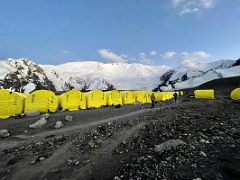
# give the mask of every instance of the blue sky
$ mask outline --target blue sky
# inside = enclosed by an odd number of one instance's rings
[[[4,59],[10,57],[16,58],[27,57],[38,63],[45,64],[59,64],[70,61],[74,61],[97,60],[105,62],[123,62],[175,66],[182,62],[188,62],[183,60],[207,62],[222,59],[235,59],[240,57],[240,0],[20,0],[2,0],[0,3],[0,59]]]

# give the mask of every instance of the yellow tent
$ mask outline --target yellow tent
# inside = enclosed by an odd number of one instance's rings
[[[146,95],[144,91],[135,91],[134,93],[135,97],[135,101],[143,104],[146,103]]]
[[[184,92],[182,91],[180,91],[181,96],[185,95],[184,94]]]
[[[173,98],[173,96],[174,92],[154,92],[155,97],[157,102],[169,100]]]
[[[163,101],[163,93],[161,92],[154,92],[156,102],[157,101],[158,102]]]
[[[122,97],[120,91],[115,90],[111,90],[113,91],[106,92],[106,94],[108,98],[108,105],[111,106],[111,105],[115,106],[123,104],[122,103]]]
[[[106,91],[108,92],[104,92],[104,103],[102,103],[106,106],[112,106],[113,104],[112,100],[112,96],[111,91]]]
[[[145,95],[146,103],[151,103],[151,95],[155,92],[145,92]]]
[[[103,101],[102,106],[111,106],[111,97],[109,95],[108,96],[106,92],[103,92]]]
[[[98,108],[102,107],[104,103],[103,104],[104,97],[104,93],[100,90],[93,90],[84,94],[86,95],[87,108]]]
[[[122,97],[122,103],[125,104],[134,104],[135,102],[135,97],[133,92],[131,91],[124,91],[120,92],[120,93]]]
[[[166,98],[166,100],[174,99],[173,98],[173,94],[176,92],[166,92],[166,96],[165,94]]]
[[[58,107],[58,98],[52,91],[44,90],[37,90],[28,95],[25,100],[25,113],[28,112],[35,110],[37,110],[43,113],[50,112],[56,112],[56,111]]]
[[[0,89],[0,119],[4,119],[9,117],[12,116],[17,116],[22,114],[23,113],[24,103],[25,95],[23,95],[23,94],[11,91],[10,90]]]
[[[214,99],[214,90],[195,90],[194,93],[194,95],[196,99]]]
[[[230,94],[231,99],[238,100],[240,100],[240,88],[238,88],[234,89],[231,93],[231,96]]]
[[[62,108],[62,110],[76,111],[77,110],[82,109],[86,109],[86,101],[85,97],[81,91],[77,90],[71,90],[65,93],[60,96],[60,104]]]

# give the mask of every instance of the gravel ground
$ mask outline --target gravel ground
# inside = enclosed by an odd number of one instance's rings
[[[98,179],[199,179],[240,179],[240,103],[225,98],[214,100],[198,100],[182,98],[176,105],[172,101],[158,104],[156,108],[150,110],[150,105],[141,106],[137,105],[118,108],[105,108],[93,110],[70,112],[61,112],[51,115],[44,127],[32,130],[27,127],[40,118],[39,116],[5,120],[0,122],[1,129],[7,128],[11,136],[0,139],[0,179]],[[54,123],[59,120],[65,125],[59,129],[53,129]],[[75,117],[72,122],[63,121],[66,114]]]

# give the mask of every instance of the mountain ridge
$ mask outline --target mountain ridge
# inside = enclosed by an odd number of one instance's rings
[[[164,91],[184,89],[197,87],[201,84],[205,83],[214,79],[219,79],[227,77],[240,76],[240,60],[222,60],[209,63],[196,63],[191,65],[182,65],[175,68],[170,68],[166,66],[153,66],[134,63],[135,64],[121,63],[104,63],[96,61],[72,62],[56,65],[45,65],[37,64],[27,58],[16,59],[10,58],[0,61],[0,88],[11,89],[20,92],[30,92],[39,89],[46,89],[54,91],[66,91],[70,89],[76,89],[84,91],[95,89],[108,90],[114,89],[125,90],[157,90]]]
[[[209,63],[198,63],[193,66],[195,67],[193,67],[186,65],[187,66],[182,65],[170,70],[163,74],[160,78],[160,85],[155,89],[160,91],[173,90],[184,89],[197,87],[198,86],[202,84],[215,79],[219,79],[229,77],[240,76],[240,59],[236,60],[221,60]]]
[[[114,63],[107,64],[95,61],[77,62],[70,62],[58,65],[39,65],[26,58],[14,59],[10,58],[5,60],[0,61],[0,88],[10,88],[22,92],[30,92],[36,89],[49,89],[55,91],[65,91],[71,89],[87,90],[98,89],[106,90],[110,89],[135,90],[151,90],[158,85],[159,76],[170,69],[166,66],[152,66],[140,64]],[[13,74],[12,78],[8,75]]]

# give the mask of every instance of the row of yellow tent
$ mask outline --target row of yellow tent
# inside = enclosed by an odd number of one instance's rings
[[[173,98],[173,92],[156,92],[134,91],[118,91],[116,90],[104,92],[100,90],[94,90],[87,92],[83,92],[76,90],[71,90],[58,96],[55,95],[52,91],[44,90],[38,90],[33,92],[29,94],[19,93],[4,89],[0,89],[0,118],[4,119],[13,116],[18,116],[36,110],[42,113],[51,112],[56,112],[60,108],[64,111],[66,110],[73,111],[81,109],[99,108],[105,106],[111,106],[124,105],[138,103],[144,104],[147,103],[151,103],[151,95],[154,93],[156,101],[165,101]],[[183,95],[183,91],[179,91],[178,94]]]
[[[210,89],[206,90],[194,90],[194,97],[197,99],[214,99],[215,98],[214,94],[214,90]]]
[[[214,94],[214,90],[213,89],[210,89],[206,90],[196,90],[194,91],[194,95],[196,99],[213,99],[215,98]],[[233,90],[230,95],[230,98],[234,100],[240,100],[240,88],[237,88]]]

